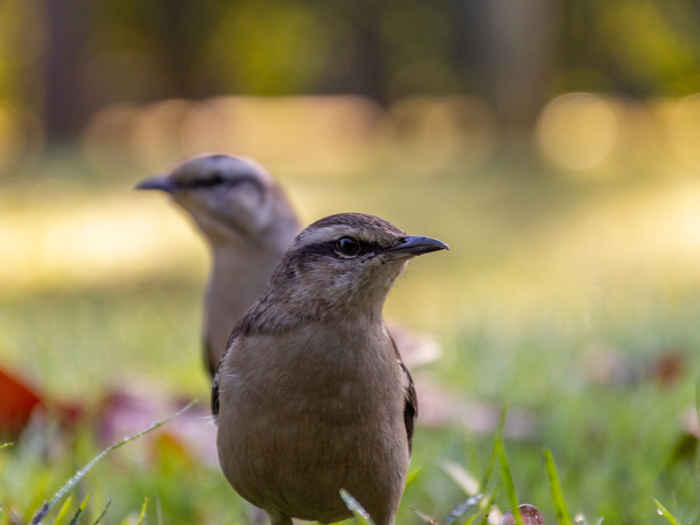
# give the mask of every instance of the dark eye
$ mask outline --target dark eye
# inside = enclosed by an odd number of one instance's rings
[[[336,246],[339,253],[346,256],[355,256],[359,254],[361,246],[359,242],[355,239],[350,237],[342,237],[336,242]]]
[[[220,184],[224,182],[224,179],[222,175],[218,173],[216,173],[210,177],[208,181],[209,185],[216,185]]]

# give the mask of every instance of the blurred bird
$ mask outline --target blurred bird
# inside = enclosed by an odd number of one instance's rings
[[[250,160],[226,155],[205,155],[188,160],[168,174],[149,178],[137,185],[136,189],[151,189],[165,191],[188,213],[205,236],[212,253],[212,266],[204,298],[203,342],[206,366],[212,375],[224,351],[232,328],[264,290],[272,272],[295,237],[301,229],[300,222],[281,186],[258,164]],[[435,359],[441,350],[435,340],[392,324],[391,331],[401,353],[410,367]]]
[[[268,289],[236,325],[212,385],[212,410],[218,421],[217,447],[223,472],[235,490],[243,497],[266,511],[273,525],[291,525],[292,517],[328,523],[351,517],[338,492],[344,488],[362,504],[377,525],[392,525],[402,493],[408,466],[417,402],[412,380],[381,317],[383,306],[391,285],[411,257],[447,248],[446,244],[428,237],[410,236],[379,217],[349,212],[320,219],[299,234],[273,273]]]
[[[137,185],[135,189],[153,189],[167,192],[191,217],[204,235],[211,250],[212,264],[204,299],[203,345],[205,362],[212,376],[225,349],[232,327],[264,290],[271,274],[300,228],[298,219],[280,185],[259,165],[250,160],[223,155],[208,155],[191,159],[180,165],[168,174],[147,179]]]

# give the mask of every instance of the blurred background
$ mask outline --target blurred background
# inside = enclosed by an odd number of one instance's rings
[[[551,523],[554,515],[542,453],[551,447],[572,512],[611,523],[661,523],[651,497],[658,497],[686,524],[698,520],[697,420],[694,408],[700,334],[700,8],[696,2],[570,0],[232,1],[137,2],[129,0],[0,0],[0,369],[7,391],[27,405],[58,407],[55,425],[26,414],[16,446],[0,450],[0,523],[22,523],[73,471],[126,428],[137,429],[170,412],[180,399],[198,397],[205,412],[208,384],[199,356],[201,295],[209,261],[205,244],[164,196],[132,193],[135,182],[203,151],[253,156],[282,181],[305,224],[339,210],[378,214],[406,230],[444,239],[453,251],[414,262],[396,285],[386,307],[391,317],[439,338],[443,357],[414,373],[444,417],[417,432],[413,466],[421,470],[406,492],[399,523],[419,522],[410,505],[442,519],[464,496],[455,476],[481,477],[487,466],[494,423],[504,402],[518,415],[506,446],[522,501],[537,504]],[[151,499],[147,520],[163,516],[166,523],[247,523],[249,511],[225,483],[198,427],[212,425],[200,414],[187,426],[128,448],[90,475],[81,490],[94,498],[88,511],[98,515],[101,501],[114,501],[106,522],[135,521],[145,496]],[[504,509],[503,489],[495,497]]]

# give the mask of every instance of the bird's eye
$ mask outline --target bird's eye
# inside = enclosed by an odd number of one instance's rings
[[[339,253],[345,256],[355,256],[359,254],[361,246],[359,242],[355,239],[351,237],[342,237],[337,241],[336,246]]]

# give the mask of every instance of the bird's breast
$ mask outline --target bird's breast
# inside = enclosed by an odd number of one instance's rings
[[[346,511],[338,495],[339,488],[362,493],[366,500],[372,492],[386,494],[402,484],[395,481],[404,475],[408,459],[408,450],[403,422],[403,396],[395,359],[391,353],[374,348],[375,355],[368,359],[362,352],[369,352],[362,337],[352,336],[332,338],[320,336],[319,331],[308,331],[293,337],[284,348],[271,336],[262,336],[255,348],[243,349],[238,356],[225,364],[222,378],[218,444],[222,465],[233,486],[246,498],[263,507],[271,505],[301,518],[291,510],[315,508],[322,514],[306,516],[311,519],[329,518],[333,521],[343,516]]]

